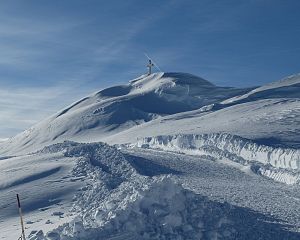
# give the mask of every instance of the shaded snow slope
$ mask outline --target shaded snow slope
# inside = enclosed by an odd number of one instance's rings
[[[12,152],[28,152],[52,143],[59,142],[66,140],[95,141],[137,125],[147,122],[158,117],[196,109],[246,92],[247,90],[221,87],[218,87],[201,78],[190,74],[182,73],[155,73],[148,76],[142,76],[136,79],[132,80],[129,84],[108,88],[82,99],[56,114],[32,127],[26,131],[0,145],[0,153],[5,154]]]
[[[0,161],[0,229],[1,229],[0,238],[2,240],[18,239],[21,235],[16,200],[16,193],[20,194],[26,228],[26,232],[36,228],[49,229],[57,227],[61,224],[73,218],[66,210],[72,206],[72,201],[75,192],[83,186],[80,179],[72,175],[72,170],[75,166],[76,162],[73,158],[65,157],[63,153],[49,153],[47,154],[37,154],[25,156],[8,158]]]

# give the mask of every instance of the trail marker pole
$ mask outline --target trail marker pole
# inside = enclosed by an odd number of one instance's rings
[[[24,224],[23,219],[21,206],[20,201],[19,194],[17,194],[17,199],[19,212],[21,225],[22,229],[22,236],[23,240],[26,240],[25,235]]]

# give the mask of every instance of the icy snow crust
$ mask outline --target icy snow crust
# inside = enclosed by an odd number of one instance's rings
[[[285,230],[284,227],[292,227],[272,218],[223,202],[213,201],[207,197],[197,194],[191,190],[184,189],[178,181],[175,174],[150,176],[140,173],[141,169],[136,167],[130,159],[115,148],[102,143],[82,144],[71,142],[67,142],[47,147],[36,154],[40,156],[56,154],[72,159],[76,162],[73,166],[71,176],[82,181],[79,191],[74,191],[72,207],[63,208],[62,212],[53,212],[53,216],[69,216],[58,228],[52,219],[48,224],[28,228],[29,233],[28,239],[35,240],[108,239],[207,239],[257,239],[261,237],[265,239],[297,239],[299,234],[292,231]],[[43,217],[45,221],[50,213],[46,213]],[[278,222],[270,224],[270,220]],[[30,218],[29,212],[26,217]],[[146,164],[143,168],[150,166]]]

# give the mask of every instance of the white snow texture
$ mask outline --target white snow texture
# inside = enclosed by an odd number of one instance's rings
[[[184,73],[155,73],[137,78],[124,85],[107,88],[82,99],[14,137],[0,142],[0,239],[18,239],[21,233],[14,195],[20,193],[26,228],[25,232],[28,240],[56,240],[129,239],[133,240],[148,239],[158,240],[221,239],[300,239],[300,75],[294,75],[273,83],[256,88],[240,89],[229,87],[219,87],[199,77]]]

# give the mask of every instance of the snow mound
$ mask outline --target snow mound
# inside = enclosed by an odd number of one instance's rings
[[[73,174],[77,177],[86,177],[93,173],[98,173],[92,177],[100,179],[107,189],[111,189],[115,188],[123,182],[130,178],[137,176],[137,172],[117,149],[104,143],[93,143],[87,144],[83,143],[79,143],[68,141],[64,141],[66,142],[47,146],[38,153],[52,153],[63,152],[65,157],[80,158],[76,166],[73,170]]]
[[[114,192],[103,202],[99,202],[96,208],[90,208],[86,209],[87,214],[56,230],[57,235],[66,239],[109,239],[117,236],[124,239],[188,239],[186,238],[198,239],[203,236],[202,230],[209,227],[213,229],[203,234],[210,236],[219,234],[221,237],[224,233],[230,235],[235,232],[231,226],[231,221],[217,215],[209,216],[208,204],[203,201],[201,211],[197,210],[196,204],[190,204],[195,200],[193,194],[189,195],[187,191],[184,190],[168,178],[156,179],[150,184],[146,185],[142,189],[131,184],[127,184],[120,192]],[[199,222],[199,219],[208,217],[212,221]]]
[[[207,155],[212,156],[218,159],[226,159],[246,165],[247,164],[253,165],[256,169],[256,172],[264,176],[266,176],[275,180],[291,184],[299,183],[300,175],[299,169],[300,167],[300,150],[296,149],[284,148],[267,146],[259,144],[253,141],[229,134],[221,133],[223,134],[204,134],[200,135],[190,134],[184,134],[164,136],[148,137],[139,139],[136,143],[130,144],[128,145],[132,147],[135,146],[145,148],[153,148],[190,154],[195,155]]]
[[[58,240],[62,239],[66,240],[105,239],[130,239],[135,240],[142,239],[157,240],[164,239],[168,240],[203,239],[256,239],[264,235],[265,238],[280,239],[283,237],[289,237],[289,239],[296,239],[298,234],[288,233],[270,226],[263,222],[268,219],[260,220],[256,219],[263,216],[248,213],[245,209],[232,206],[226,203],[219,203],[211,201],[207,198],[196,194],[183,188],[169,177],[160,177],[144,183],[143,187],[129,183],[123,186],[123,188],[110,194],[104,201],[97,201],[95,197],[85,199],[86,203],[85,214],[78,216],[72,221],[54,230],[49,232],[45,235],[41,232],[34,233],[30,236],[29,240]],[[92,192],[87,191],[85,194],[93,196],[98,193],[95,190]],[[253,226],[254,221],[259,224]]]

